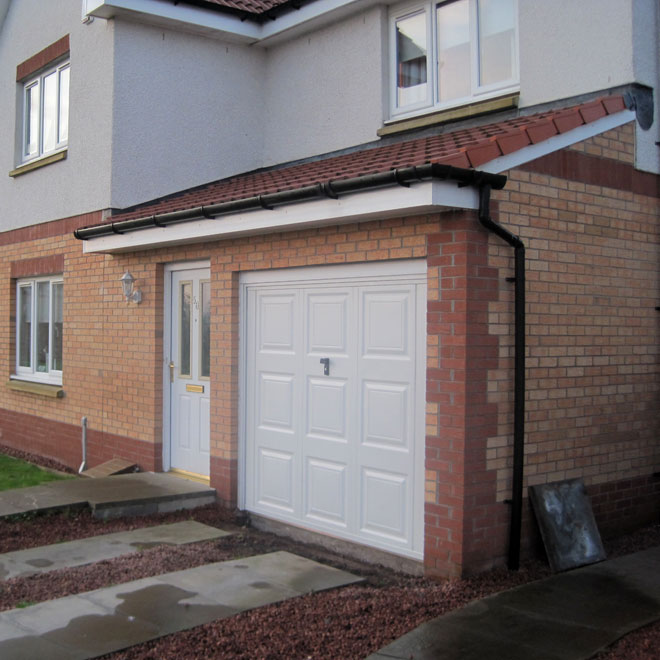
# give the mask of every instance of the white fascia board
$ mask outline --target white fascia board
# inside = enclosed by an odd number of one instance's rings
[[[241,21],[239,17],[230,14],[206,10],[194,6],[178,5],[157,0],[85,0],[84,13],[89,16],[109,19],[119,16],[169,28],[198,33],[209,36],[223,36],[233,41],[252,43],[261,39],[261,25],[247,21]]]
[[[456,182],[432,180],[415,184],[410,187],[397,186],[343,195],[338,200],[322,199],[286,205],[270,210],[258,210],[222,216],[212,219],[201,218],[167,226],[136,230],[122,234],[114,234],[87,239],[83,243],[83,253],[113,253],[227,239],[239,236],[280,232],[347,223],[439,212],[452,208],[478,209],[478,191],[472,187],[459,188]]]
[[[561,134],[549,138],[537,144],[530,145],[508,155],[499,157],[479,167],[481,171],[492,173],[500,173],[514,168],[531,161],[618,127],[636,119],[635,113],[629,110],[625,110],[614,114],[609,115]]]
[[[289,36],[293,36],[310,22],[323,17],[324,22],[333,21],[354,11],[354,5],[362,9],[377,4],[378,0],[319,0],[280,16],[275,20],[259,24],[248,20],[242,21],[239,16],[185,5],[177,5],[159,0],[83,0],[83,14],[108,19],[118,16],[174,29],[197,33],[212,37],[221,37],[236,42],[256,44],[268,39],[268,45],[276,42],[278,37],[287,31]]]

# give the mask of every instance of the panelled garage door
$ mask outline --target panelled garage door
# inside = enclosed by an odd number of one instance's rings
[[[241,278],[244,410],[242,468],[244,508],[267,517],[419,559],[423,549],[423,488],[426,276],[424,262],[412,261],[387,264],[297,269],[248,274]]]

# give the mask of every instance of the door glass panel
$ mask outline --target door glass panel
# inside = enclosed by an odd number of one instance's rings
[[[479,45],[480,85],[488,85],[512,79],[515,75],[513,70],[515,41],[514,36],[514,0],[479,0]]]
[[[57,119],[58,109],[57,88],[58,76],[56,71],[43,78],[43,151],[46,152],[55,149],[57,142],[57,128],[58,124]]]
[[[469,96],[471,92],[469,6],[468,0],[460,0],[442,5],[437,8],[438,60],[438,90],[439,102]]]
[[[36,346],[36,354],[35,358],[36,364],[36,371],[41,372],[47,372],[49,369],[49,337],[50,315],[50,282],[37,282],[37,316],[36,321],[37,325]]]
[[[52,361],[51,370],[62,371],[62,355],[63,305],[63,284],[60,282],[52,284],[52,303],[51,344]]]
[[[182,282],[180,285],[180,335],[179,358],[180,365],[178,373],[182,376],[191,376],[191,330],[192,316],[191,312],[192,302],[192,282]]]
[[[422,12],[396,21],[397,106],[402,107],[426,100],[427,96],[427,35],[426,14]]]
[[[201,281],[201,345],[200,358],[201,362],[200,369],[200,377],[205,378],[210,377],[210,281]]]
[[[19,335],[19,366],[31,368],[31,340],[32,318],[32,290],[31,286],[22,286],[19,290],[19,306],[20,312]]]

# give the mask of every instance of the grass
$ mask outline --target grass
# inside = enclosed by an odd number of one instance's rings
[[[44,483],[70,478],[70,477],[45,470],[25,461],[0,454],[0,491],[37,485]]]

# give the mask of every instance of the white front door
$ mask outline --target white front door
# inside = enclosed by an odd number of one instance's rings
[[[169,466],[165,451],[165,469],[172,468],[208,477],[210,464],[210,274],[209,268],[188,268],[180,266],[168,269],[169,329],[166,351],[166,379],[169,389]]]
[[[245,456],[244,465],[245,507],[257,513],[412,557],[423,556],[423,469],[425,344],[424,340],[426,295],[425,274],[399,275],[366,266],[361,269],[335,267],[270,274],[276,280],[269,282],[267,274],[250,274],[243,277],[245,364]]]

